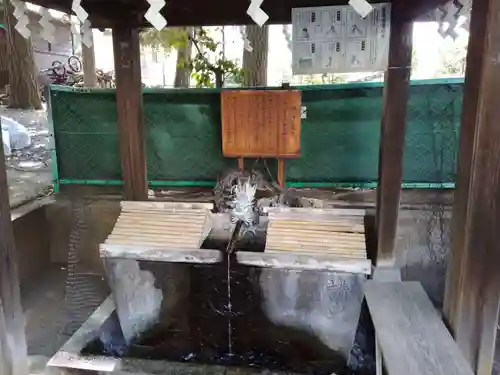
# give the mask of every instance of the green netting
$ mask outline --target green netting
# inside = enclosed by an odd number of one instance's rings
[[[314,86],[302,87],[302,105],[307,107],[307,118],[302,120],[301,158],[287,161],[287,181],[326,183],[366,184],[377,180],[378,156],[382,102],[382,86],[376,83]],[[221,150],[220,111],[219,91],[211,89],[167,89],[163,90],[144,90],[144,112],[147,136],[148,179],[156,184],[181,182],[201,183],[214,180],[227,168],[236,166],[234,160],[223,158]],[[98,89],[88,90],[53,87],[51,91],[52,119],[56,143],[58,178],[67,182],[87,180],[114,181],[121,180],[117,131],[115,95],[113,90]],[[462,80],[413,81],[410,91],[404,158],[404,181],[412,183],[453,183],[462,96]],[[275,170],[275,160],[266,162],[272,174]],[[258,165],[263,168],[262,160]]]
[[[226,169],[235,165],[234,160],[222,157],[220,121],[221,113],[219,92],[209,91],[167,90],[163,92],[149,93],[144,94],[144,113],[147,132],[147,149],[148,179],[153,180],[213,180]]]

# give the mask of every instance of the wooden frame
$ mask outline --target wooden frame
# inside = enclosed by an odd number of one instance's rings
[[[495,268],[500,262],[498,227],[500,220],[500,152],[498,147],[500,136],[496,121],[500,116],[500,108],[496,103],[497,90],[500,86],[498,63],[500,43],[500,4],[495,0],[474,0],[474,8],[471,24],[471,39],[466,76],[460,154],[454,212],[452,261],[447,282],[446,311],[458,344],[479,375],[490,373],[499,301],[500,275]],[[394,246],[401,177],[401,140],[404,133],[405,111],[407,100],[407,82],[411,52],[410,24],[413,19],[447,1],[443,0],[395,1],[393,3],[393,28],[391,35],[390,70],[387,74],[382,125],[377,216],[378,232],[378,263],[384,265],[395,264]],[[120,126],[120,141],[126,197],[132,200],[147,199],[147,180],[145,164],[138,40],[138,30],[133,28],[147,24],[143,17],[148,5],[145,1],[89,0],[84,3],[94,27],[113,27],[116,62],[118,115]],[[2,350],[4,370],[8,375],[27,375],[24,329],[20,299],[4,164],[0,171],[0,295],[2,303],[0,315],[0,344],[5,347],[7,332],[15,346],[10,350]],[[216,3],[199,0],[192,0],[188,2],[174,1],[164,10],[170,26],[243,24],[252,22],[246,14],[247,3],[220,0]],[[290,7],[302,6],[345,5],[346,1],[328,0],[297,0],[286,4],[278,2],[266,2],[264,8],[270,15],[270,22],[285,23],[290,21]],[[34,0],[34,4],[70,12],[72,0]]]
[[[500,232],[498,226],[500,222],[500,141],[498,94],[500,83],[499,59],[500,53],[500,3],[495,0],[474,0],[471,21],[464,92],[457,172],[457,186],[454,199],[452,222],[452,248],[448,265],[445,298],[445,314],[459,347],[477,375],[491,375],[496,339],[500,299],[500,274],[497,269],[500,262]]]
[[[4,142],[0,142],[0,373],[7,375],[28,375],[27,347],[25,333],[25,324],[24,313],[21,306],[19,279],[16,258],[16,254],[10,209],[3,143]]]
[[[407,107],[410,83],[413,28],[413,21],[402,19],[396,16],[399,12],[403,5],[402,1],[394,2],[391,14],[391,27],[389,51],[388,68],[385,74],[383,111],[381,125],[381,132],[379,158],[376,222],[377,230],[377,257],[376,262],[377,266],[391,267],[395,265],[396,257],[395,244],[399,210],[403,167],[403,154]]]
[[[249,3],[232,0],[216,0],[209,2],[202,0],[191,0],[179,1],[171,1],[161,12],[168,20],[169,26],[212,26],[253,24],[252,19],[245,14]],[[86,0],[83,5],[90,17],[93,27],[102,28],[113,28],[127,20],[130,27],[150,27],[149,23],[143,17],[148,8],[147,2],[140,0]],[[307,7],[337,5],[348,5],[348,0],[295,0],[291,1],[273,0],[265,0],[262,5],[263,10],[269,15],[269,24],[285,24],[291,22],[291,9],[297,7]],[[444,4],[447,0],[415,0],[411,1],[404,1],[405,5],[404,11],[401,15],[413,20],[424,17],[438,6]],[[55,9],[67,13],[71,13],[72,0],[33,0],[38,5]],[[376,0],[371,3],[388,2],[383,0]],[[219,9],[224,9],[223,13]]]

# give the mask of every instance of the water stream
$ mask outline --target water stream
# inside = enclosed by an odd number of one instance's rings
[[[239,237],[242,225],[242,221],[238,221],[235,226],[230,240],[226,248],[227,262],[227,298],[226,313],[228,324],[228,357],[233,357],[232,328],[232,319],[233,315],[231,297],[231,256],[234,250],[237,241]]]
[[[227,254],[227,295],[228,299],[227,301],[228,323],[228,355],[231,356],[233,355],[232,346],[232,315],[231,292],[231,281],[230,268],[231,254],[229,251]]]

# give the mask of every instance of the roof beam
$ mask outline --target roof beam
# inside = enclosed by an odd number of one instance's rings
[[[169,0],[161,13],[168,19],[169,26],[213,26],[254,24],[246,12],[249,3],[244,1],[226,0]],[[89,14],[94,28],[107,28],[126,24],[132,27],[146,27],[151,26],[143,17],[148,8],[148,3],[143,0],[83,0],[82,4]],[[298,7],[309,7],[339,5],[347,5],[347,0],[265,0],[262,7],[270,17],[269,24],[286,24],[291,23],[291,9]],[[414,20],[423,16],[439,6],[447,2],[447,0],[417,0],[412,1],[404,1],[398,17]],[[64,12],[70,14],[72,0],[30,0],[35,4]],[[386,2],[382,0],[376,0],[371,3]]]

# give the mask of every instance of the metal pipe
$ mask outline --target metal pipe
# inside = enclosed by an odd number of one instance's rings
[[[152,187],[214,187],[216,183],[215,181],[191,181],[178,180],[174,181],[149,181],[148,185]],[[116,186],[123,185],[123,180],[108,180],[86,179],[60,179],[58,184],[65,185],[87,185],[106,186],[104,185]]]
[[[352,182],[307,182],[291,181],[286,184],[288,188],[358,188],[373,189],[377,187],[377,182],[356,183]],[[177,180],[173,181],[149,181],[148,185],[152,187],[214,187],[216,183],[215,181],[200,181]],[[61,179],[57,182],[62,185],[92,185],[103,186],[107,185],[112,186],[116,186],[123,185],[123,181],[119,180],[69,179]],[[455,183],[451,182],[444,183],[403,183],[401,187],[407,189],[451,189],[455,187]]]

